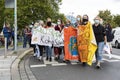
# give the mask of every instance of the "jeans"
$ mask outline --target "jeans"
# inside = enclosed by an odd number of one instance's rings
[[[102,59],[102,55],[104,46],[104,42],[98,42],[97,46],[98,44],[98,47],[95,53],[96,59],[96,61],[101,61]]]
[[[40,57],[40,52],[39,45],[36,44],[36,52],[35,50],[37,57]]]
[[[46,57],[51,58],[52,56],[52,48],[49,46],[45,46],[46,56]]]
[[[23,48],[26,48],[27,42],[28,42],[30,48],[30,39],[32,39],[28,36],[24,36],[23,44]]]
[[[7,39],[7,44],[6,45],[8,50],[8,46],[10,45],[10,37],[6,37]]]

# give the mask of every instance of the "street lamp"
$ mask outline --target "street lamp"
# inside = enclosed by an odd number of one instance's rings
[[[14,32],[15,36],[15,40],[14,38],[15,42],[14,48],[16,49],[14,49],[16,53],[17,49],[17,0],[14,0],[15,4],[14,5],[14,21],[15,27],[14,25],[15,29],[15,34]]]

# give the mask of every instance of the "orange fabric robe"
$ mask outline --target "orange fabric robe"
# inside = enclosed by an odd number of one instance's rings
[[[65,54],[64,59],[67,60],[78,60],[78,56],[77,45],[77,37],[76,39],[77,35],[77,29],[76,29],[71,26],[67,28],[64,28],[64,44]]]
[[[82,25],[78,26],[77,39],[78,51],[81,63],[82,62],[87,62],[88,65],[92,65],[92,61],[96,50],[97,48],[97,46],[95,38],[93,31],[92,26],[90,22],[88,22],[87,25]]]
[[[77,37],[78,51],[81,63],[82,62],[87,62],[88,53],[89,39],[89,28],[87,26],[81,25],[82,26],[78,26],[78,33]]]

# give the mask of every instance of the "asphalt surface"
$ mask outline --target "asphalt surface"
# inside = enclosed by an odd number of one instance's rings
[[[46,61],[45,59],[42,61],[40,61],[35,58],[31,55],[30,54],[29,62],[29,66],[32,72],[37,79],[38,80],[120,80],[120,49],[113,49],[113,53],[111,54],[118,56],[116,57],[113,56],[113,58],[109,59],[108,56],[104,56],[104,59],[101,65],[102,67],[102,69],[97,69],[95,68],[95,64],[91,65],[93,66],[89,66],[83,67],[81,64],[81,63],[72,62],[67,64],[65,63],[57,62],[53,60],[52,62]]]

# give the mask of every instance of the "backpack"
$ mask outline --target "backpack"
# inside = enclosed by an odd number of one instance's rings
[[[114,39],[114,34],[115,33],[111,32],[111,38]]]

